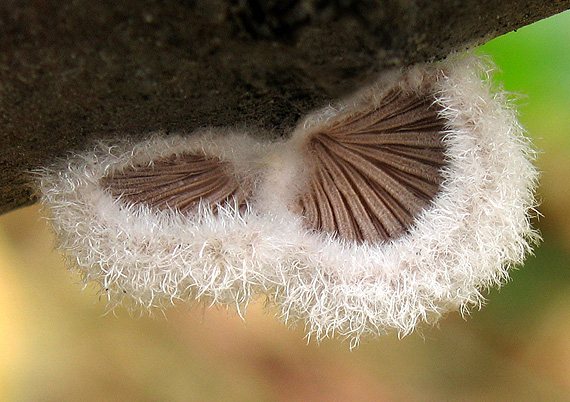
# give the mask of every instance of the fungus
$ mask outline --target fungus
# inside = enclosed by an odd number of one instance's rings
[[[80,273],[86,282],[97,281],[111,302],[161,307],[175,300],[216,302],[241,308],[258,295],[264,295],[287,322],[304,322],[308,335],[320,338],[336,335],[349,338],[353,347],[365,335],[395,330],[404,336],[422,323],[434,323],[447,312],[481,305],[483,289],[504,283],[512,266],[522,263],[537,235],[530,225],[537,174],[531,162],[534,155],[505,93],[493,89],[488,77],[489,63],[471,54],[454,56],[442,62],[387,71],[371,86],[348,98],[305,117],[289,137],[274,142],[230,129],[205,129],[186,136],[157,134],[141,142],[123,141],[101,143],[89,152],[73,156],[39,173],[40,198],[50,212],[58,243],[70,267]]]

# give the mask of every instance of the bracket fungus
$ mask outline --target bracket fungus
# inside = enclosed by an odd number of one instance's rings
[[[490,63],[470,53],[451,57],[441,62],[387,71],[371,86],[342,101],[326,107],[304,118],[288,138],[270,141],[237,130],[212,128],[186,135],[156,134],[143,142],[121,141],[101,143],[90,152],[76,155],[38,173],[42,203],[49,209],[59,245],[72,269],[80,272],[86,282],[97,281],[112,302],[159,307],[176,300],[196,300],[242,307],[259,295],[264,295],[286,321],[304,323],[309,337],[344,336],[355,346],[362,336],[394,330],[405,335],[422,323],[434,323],[447,312],[480,305],[484,288],[505,283],[510,268],[523,261],[537,235],[530,225],[537,174],[532,164],[533,153],[505,93],[492,87],[489,77]]]

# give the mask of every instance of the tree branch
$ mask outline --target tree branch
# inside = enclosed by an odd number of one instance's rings
[[[0,214],[32,202],[28,172],[72,151],[83,149],[97,139],[119,136],[142,136],[156,130],[188,131],[205,126],[240,126],[280,135],[295,124],[299,117],[314,108],[353,91],[385,67],[441,58],[455,50],[462,50],[569,8],[570,0],[367,0],[355,1],[309,0],[165,0],[152,2],[103,0],[61,1],[4,0],[0,7]]]

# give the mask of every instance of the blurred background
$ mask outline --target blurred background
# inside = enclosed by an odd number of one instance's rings
[[[81,284],[64,267],[61,257],[52,250],[53,238],[37,206],[25,208],[0,217],[0,402],[193,401],[376,401],[570,401],[570,12],[565,12],[489,42],[481,50],[491,55],[501,70],[495,77],[510,91],[526,95],[520,99],[520,118],[541,153],[537,164],[543,173],[539,192],[541,217],[537,224],[545,240],[523,267],[512,273],[512,281],[501,290],[489,292],[487,306],[464,319],[457,314],[451,314],[438,325],[400,340],[394,335],[366,341],[357,349],[349,352],[347,343],[337,340],[306,344],[302,328],[289,329],[259,306],[250,306],[244,323],[235,313],[216,308],[179,306],[151,317],[134,317],[121,309],[107,315],[94,287],[81,291]]]

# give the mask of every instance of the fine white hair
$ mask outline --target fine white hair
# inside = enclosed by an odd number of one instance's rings
[[[354,347],[362,336],[394,330],[405,336],[421,323],[434,323],[447,312],[480,306],[485,288],[504,284],[512,267],[522,263],[538,236],[531,226],[537,173],[531,162],[534,154],[506,94],[492,87],[489,62],[469,54],[456,56],[442,62],[389,71],[373,87],[365,89],[352,98],[316,112],[304,119],[289,139],[277,142],[261,141],[249,135],[225,129],[206,129],[187,136],[157,134],[142,142],[122,141],[100,143],[96,148],[42,170],[38,175],[42,203],[49,209],[58,245],[71,269],[80,273],[86,282],[97,281],[113,305],[124,302],[133,306],[160,307],[177,300],[210,302],[234,306],[241,312],[251,300],[262,294],[287,323],[304,323],[308,336],[318,339],[335,335],[346,337]],[[383,243],[353,243],[305,229],[301,218],[287,207],[304,169],[296,148],[308,131],[347,110],[356,109],[363,102],[373,102],[376,92],[389,85],[399,85],[411,93],[426,80],[433,80],[434,98],[447,127],[443,136],[447,162],[442,171],[443,181],[437,195],[405,234]],[[255,184],[246,209],[225,204],[215,211],[201,206],[195,213],[183,215],[174,210],[157,211],[144,205],[123,202],[102,187],[99,180],[114,171],[169,155],[197,151],[231,162],[237,175]]]

